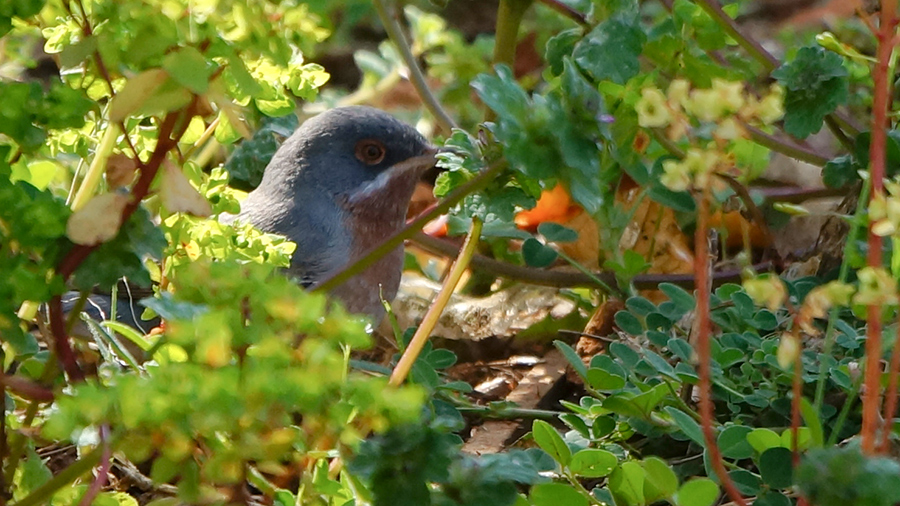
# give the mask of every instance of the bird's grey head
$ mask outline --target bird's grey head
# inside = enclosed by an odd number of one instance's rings
[[[295,194],[299,188],[313,189],[331,195],[351,193],[372,182],[382,173],[400,162],[428,153],[432,146],[414,128],[377,109],[361,106],[351,106],[333,109],[305,121],[274,156],[267,168],[260,186],[264,191]]]

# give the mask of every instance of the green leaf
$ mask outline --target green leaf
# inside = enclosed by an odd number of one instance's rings
[[[667,499],[673,496],[678,489],[678,479],[671,467],[664,461],[657,457],[648,457],[641,462],[643,466],[646,478],[644,485],[644,495],[647,502],[652,503],[662,499]]]
[[[581,358],[573,348],[567,344],[556,339],[553,343],[556,348],[561,352],[575,372],[583,379],[587,379],[588,370]]]
[[[545,421],[539,420],[535,420],[532,427],[532,433],[535,441],[541,449],[548,453],[556,462],[563,466],[567,466],[572,458],[571,451],[555,428]]]
[[[778,434],[770,429],[764,428],[756,428],[746,435],[746,440],[757,453],[761,454],[770,448],[781,447],[781,439]]]
[[[175,81],[197,94],[203,94],[208,90],[209,80],[214,70],[207,60],[196,48],[189,46],[168,54],[163,60],[162,66]]]
[[[851,155],[843,155],[828,161],[822,169],[822,173],[823,183],[830,188],[842,188],[859,179],[858,171],[861,167]]]
[[[584,449],[577,452],[573,455],[568,467],[571,472],[578,476],[589,478],[595,478],[607,476],[617,467],[618,461],[614,454],[606,450],[594,449]]]
[[[809,427],[801,426],[797,430],[798,448],[800,451],[804,451],[810,447],[811,439],[811,432]],[[780,438],[782,447],[790,449],[793,447],[793,431],[789,428],[783,431]]]
[[[753,429],[750,427],[735,425],[730,425],[720,432],[717,439],[717,443],[721,452],[723,457],[734,459],[744,459],[753,456],[753,448],[747,441],[747,436]]]
[[[612,355],[622,361],[626,368],[633,369],[640,360],[640,355],[628,346],[619,342],[610,343],[609,350]]]
[[[498,114],[501,118],[515,120],[522,118],[527,114],[528,105],[530,101],[527,94],[515,80],[509,67],[504,65],[498,65],[495,69],[497,75],[481,74],[472,81],[472,86],[476,91],[483,102]]]
[[[619,84],[624,84],[641,70],[639,59],[646,37],[637,15],[619,13],[599,24],[575,46],[573,55],[576,62],[597,81],[609,80]]]
[[[678,506],[712,506],[718,498],[719,494],[719,487],[711,480],[707,478],[695,478],[683,484],[676,495],[676,500],[675,504]]]
[[[672,418],[678,428],[689,438],[700,446],[705,448],[705,442],[701,427],[692,417],[680,410],[671,406],[664,407],[664,409]]]
[[[601,405],[604,409],[620,415],[628,417],[644,418],[648,415],[638,407],[633,401],[633,395],[629,392],[612,394],[603,400]]]
[[[852,443],[846,446],[812,450],[803,457],[796,474],[798,488],[809,499],[810,503],[819,506],[893,506],[900,501],[900,490],[897,486],[897,477],[900,473],[900,464],[892,458],[884,457],[871,457],[863,455],[858,444]]]
[[[427,354],[426,361],[435,369],[445,369],[455,364],[457,360],[456,354],[450,350],[441,348],[442,349],[436,349]]]
[[[639,320],[633,315],[627,311],[622,310],[616,313],[614,317],[614,320],[618,328],[632,336],[639,336],[643,334],[644,330],[643,326]]]
[[[549,241],[552,242],[575,242],[578,238],[578,233],[574,230],[554,222],[544,222],[538,225],[537,231]]]
[[[758,465],[761,477],[763,482],[773,488],[790,488],[793,484],[793,477],[792,454],[791,450],[781,447],[777,447],[768,449],[761,454]]]
[[[545,52],[545,58],[550,66],[551,75],[557,76],[563,72],[563,58],[571,55],[576,44],[582,37],[580,28],[572,28],[572,29],[561,31],[550,38],[547,42]]]
[[[680,287],[670,283],[660,283],[658,288],[674,303],[677,308],[684,312],[692,311],[695,308],[696,304],[694,297],[689,293]]]
[[[676,211],[690,213],[696,211],[696,204],[690,193],[686,191],[680,192],[676,192],[662,186],[659,180],[655,180],[654,185],[650,187],[647,193],[648,197],[658,203],[671,208]]]
[[[531,491],[529,498],[533,506],[588,506],[589,500],[569,485],[561,483],[546,483],[534,486]]]
[[[645,471],[638,462],[628,461],[619,466],[611,475],[609,479],[609,488],[616,500],[617,504],[621,503],[631,505],[641,505],[645,503],[644,492]]]
[[[793,504],[790,498],[777,491],[768,490],[758,496],[756,500],[753,502],[753,506],[790,506]],[[858,505],[874,506],[874,503],[859,501]],[[823,506],[826,506],[827,503],[817,501],[815,504]],[[841,502],[839,506],[848,506],[850,502]]]
[[[685,340],[678,338],[670,338],[667,344],[668,349],[682,360],[688,362],[692,362],[694,359],[694,351],[692,346]]]
[[[824,434],[820,418],[814,407],[806,397],[801,397],[800,410],[803,417],[804,421],[809,429],[811,439],[812,447],[819,448],[824,446]]]
[[[15,497],[20,498],[25,496],[51,479],[53,475],[51,471],[35,451],[29,441],[25,459],[19,463],[21,474],[17,473],[17,478],[15,484]]]
[[[616,427],[616,421],[613,417],[607,416],[600,416],[595,419],[592,425],[591,430],[594,439],[600,439],[612,433]]]
[[[627,309],[632,313],[643,317],[652,312],[656,312],[657,306],[642,296],[632,296],[627,299],[625,304]]]
[[[800,49],[793,61],[789,62],[772,72],[772,76],[778,80],[786,89],[784,127],[786,132],[801,139],[821,129],[825,116],[833,112],[838,106],[846,103],[849,96],[848,72],[844,66],[842,57],[819,46],[808,46]]]
[[[664,375],[677,380],[674,368],[664,359],[661,356],[650,350],[644,350],[644,359],[657,371]]]
[[[729,475],[736,486],[741,493],[746,496],[755,496],[759,495],[762,483],[758,476],[744,469],[737,469],[729,472]]]
[[[541,268],[549,266],[555,261],[558,256],[557,252],[552,248],[543,244],[535,238],[530,238],[525,240],[522,247],[522,254],[525,261],[529,266]]]
[[[602,369],[592,368],[587,371],[587,380],[589,385],[593,388],[600,391],[613,391],[618,390],[624,387],[626,383],[625,378],[616,375]]]
[[[225,168],[230,175],[235,186],[245,190],[249,190],[259,185],[265,168],[282,142],[290,136],[299,124],[297,115],[289,114],[275,118],[264,116],[261,120],[261,127],[254,133],[252,137],[240,143],[225,163]]]
[[[664,383],[660,383],[652,388],[632,398],[631,402],[641,410],[645,417],[648,417],[650,413],[664,398],[670,394],[669,386]]]

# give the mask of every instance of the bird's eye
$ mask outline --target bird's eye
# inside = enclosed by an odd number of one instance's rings
[[[386,154],[386,150],[383,144],[379,141],[371,139],[367,139],[358,142],[355,149],[355,155],[358,160],[368,165],[372,165],[380,163],[384,158]]]

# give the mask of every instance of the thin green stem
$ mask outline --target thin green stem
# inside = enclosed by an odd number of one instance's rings
[[[862,382],[862,377],[854,382],[851,389],[847,394],[847,397],[842,406],[833,426],[832,431],[826,443],[825,447],[832,447],[837,443],[837,439],[848,417],[851,410],[855,405],[858,398]]]
[[[838,308],[832,308],[829,313],[829,317],[824,337],[823,356],[830,356],[835,342],[835,326],[838,315]],[[820,365],[814,400],[815,411],[820,414],[823,404],[826,384],[828,373],[828,365],[823,361]],[[862,217],[866,211],[866,206],[857,205],[855,217],[851,222],[848,237],[852,239],[858,235],[862,221]],[[841,265],[837,281],[844,283],[848,279],[850,268],[848,262],[844,261]],[[867,202],[870,188],[868,178],[861,185],[858,202]],[[854,240],[847,240],[844,246],[843,258],[847,258],[854,246]]]
[[[555,420],[561,414],[555,411],[545,410],[505,407],[498,408],[490,406],[460,406],[456,408],[459,413],[475,415],[487,419],[510,420],[535,419],[539,419],[550,422]]]
[[[500,0],[498,8],[497,20],[495,32],[495,43],[493,59],[494,64],[504,64],[512,66],[515,61],[518,33],[524,15],[534,0]]]
[[[594,273],[579,262],[562,251],[557,251],[558,255],[569,263],[573,267],[586,276],[604,291],[607,295],[622,295],[622,292],[613,288],[602,280]]]
[[[744,127],[749,134],[752,141],[762,146],[790,157],[810,164],[818,167],[822,167],[830,160],[804,147],[790,141],[781,139],[766,133],[759,129],[745,124]]]
[[[743,48],[749,53],[751,57],[763,66],[767,72],[771,72],[781,64],[772,54],[765,50],[760,43],[744,35],[740,30],[734,19],[724,12],[716,0],[695,0],[695,3],[703,9],[708,14]]]
[[[410,73],[410,80],[428,110],[448,133],[457,127],[456,123],[444,109],[429,88],[424,74],[419,66],[400,25],[395,5],[391,5],[394,15],[390,13],[384,0],[373,0],[373,5],[391,40],[396,46]]]
[[[563,473],[564,477],[568,480],[573,487],[592,504],[596,506],[605,506],[605,504],[592,495],[582,484],[580,480],[572,473],[568,470],[564,468]]]

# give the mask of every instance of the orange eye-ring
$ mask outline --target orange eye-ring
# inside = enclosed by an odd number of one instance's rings
[[[384,146],[380,141],[372,139],[367,139],[358,142],[355,148],[355,155],[358,160],[368,165],[372,165],[380,163],[384,158],[386,154],[386,150]]]

